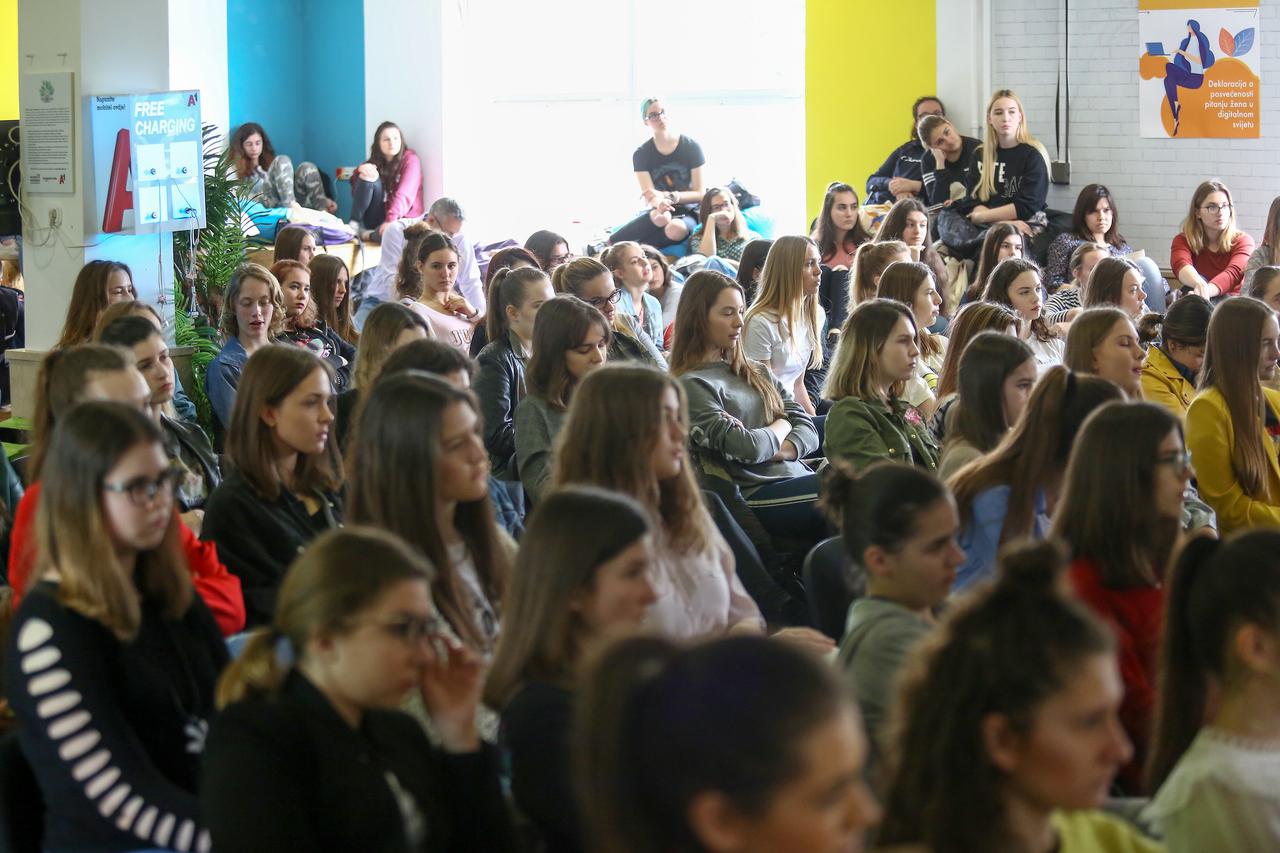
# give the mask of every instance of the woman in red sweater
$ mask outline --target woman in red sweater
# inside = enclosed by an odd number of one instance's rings
[[[41,488],[39,478],[55,422],[80,402],[107,401],[124,403],[148,413],[152,393],[145,379],[120,348],[95,345],[82,345],[51,352],[42,363],[37,383],[34,440],[28,474],[33,483],[26,491],[15,512],[8,566],[8,581],[14,592],[14,609],[25,591],[36,560],[35,526]],[[177,526],[178,540],[196,591],[204,601],[225,636],[244,630],[246,616],[240,582],[219,560],[214,544],[200,541],[180,517]]]
[[[1180,531],[1183,496],[1192,474],[1179,420],[1165,408],[1154,404],[1112,402],[1098,409],[1085,421],[1073,449],[1061,497],[1055,511],[1051,535],[1068,543],[1072,559],[1068,576],[1078,596],[1111,625],[1118,639],[1120,665],[1125,691],[1120,717],[1135,746],[1134,755],[1119,777],[1129,794],[1142,792],[1142,770],[1154,712],[1164,596],[1163,580]]]
[[[1200,183],[1193,196],[1189,211],[1171,245],[1171,267],[1184,292],[1193,292],[1205,298],[1236,295],[1240,292],[1246,266],[1255,246],[1253,237],[1237,228],[1234,205],[1229,189],[1216,179]]]

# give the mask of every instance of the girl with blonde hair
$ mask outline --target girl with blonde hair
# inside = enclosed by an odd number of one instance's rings
[[[980,169],[969,177],[976,182],[970,188],[970,197],[959,209],[976,225],[988,225],[1010,221],[1021,233],[1031,236],[1043,230],[1046,226],[1049,157],[1044,147],[1029,131],[1021,101],[1012,90],[1002,89],[994,92],[985,110],[986,124],[984,142],[974,155]]]
[[[229,428],[240,375],[249,359],[255,352],[272,343],[283,333],[285,314],[283,292],[278,281],[266,267],[251,262],[239,267],[229,283],[225,296],[220,326],[226,342],[208,367],[205,376],[205,390],[220,427],[224,430]]]
[[[824,318],[818,295],[821,273],[819,252],[816,243],[808,237],[784,236],[775,240],[766,260],[759,291],[745,318],[746,326],[743,348],[747,358],[768,365],[776,378],[785,385],[808,414],[815,415],[815,403],[811,401],[804,382],[805,370],[821,368],[824,354],[820,342]]]

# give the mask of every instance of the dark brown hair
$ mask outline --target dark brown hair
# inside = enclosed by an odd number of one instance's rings
[[[962,307],[955,317],[949,330],[948,347],[940,374],[936,394],[939,401],[957,391],[959,386],[959,364],[965,349],[973,338],[984,331],[1006,333],[1010,325],[1017,326],[1018,318],[1009,306],[985,302],[971,302]]]
[[[1111,209],[1112,220],[1110,226],[1104,235],[1105,242],[1116,249],[1126,245],[1126,240],[1118,231],[1119,215],[1115,200],[1107,187],[1097,183],[1092,183],[1085,186],[1078,195],[1072,215],[1072,231],[1078,238],[1092,242],[1094,238],[1086,223],[1086,216],[1095,211],[1100,201],[1107,201]]]
[[[962,439],[983,453],[991,451],[1008,432],[1012,425],[1006,421],[1003,390],[1005,381],[1014,371],[1034,357],[1034,353],[1023,340],[1000,332],[988,331],[975,336],[964,349],[959,366],[959,394],[947,440]]]
[[[237,128],[233,135],[232,148],[237,176],[241,181],[249,176],[248,160],[244,153],[244,144],[250,136],[257,134],[262,138],[262,150],[259,156],[259,165],[264,169],[268,169],[276,156],[274,149],[269,137],[263,127],[255,122],[246,122]]]
[[[581,345],[589,329],[594,325],[602,331],[606,343],[612,340],[612,332],[603,314],[597,309],[574,296],[563,294],[550,300],[540,308],[535,319],[531,354],[525,370],[527,393],[542,398],[553,409],[566,410],[577,380],[569,373],[566,363],[566,352]],[[556,269],[564,269],[567,264]]]
[[[1000,246],[1008,236],[1017,236],[1022,246],[1022,256],[1026,257],[1028,253],[1026,241],[1016,227],[1008,222],[1000,222],[990,227],[982,243],[976,272],[965,294],[964,301],[975,301],[981,298],[989,277],[999,262],[997,258]]]
[[[85,264],[77,275],[61,335],[54,349],[86,343],[91,340],[100,315],[108,306],[108,287],[111,275],[118,271],[125,273],[137,297],[130,268],[123,263],[107,260],[94,260]]]
[[[845,182],[831,182],[826,189],[822,206],[812,238],[817,243],[822,259],[829,259],[839,250],[853,252],[864,243],[871,241],[871,237],[862,224],[860,216],[856,216],[853,228],[844,235],[842,246],[836,246],[837,228],[832,218],[831,211],[834,205],[836,195],[844,192],[853,193],[855,209],[860,203],[859,196],[856,190]]]

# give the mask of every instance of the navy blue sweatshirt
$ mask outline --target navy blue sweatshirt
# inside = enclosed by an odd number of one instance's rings
[[[876,172],[869,177],[866,184],[866,204],[893,203],[896,199],[889,189],[889,181],[895,177],[918,181],[922,180],[921,173],[921,159],[927,152],[918,140],[912,139],[895,149]]]
[[[931,151],[925,150],[921,161],[922,199],[929,206],[943,203],[951,198],[951,187],[958,183],[967,190],[971,185],[976,184],[976,178],[971,181],[970,173],[975,167],[974,152],[982,143],[973,137],[962,137],[962,149],[956,161],[947,161],[941,169],[937,168],[935,158]]]
[[[1046,209],[1049,184],[1048,167],[1044,157],[1037,148],[1027,143],[1020,143],[1012,148],[997,148],[994,166],[996,170],[993,195],[985,202],[977,198],[975,192],[981,176],[982,144],[975,148],[972,167],[970,171],[970,184],[966,210],[970,210],[979,204],[991,209],[1010,204],[1015,206],[1017,219],[1025,221]]]

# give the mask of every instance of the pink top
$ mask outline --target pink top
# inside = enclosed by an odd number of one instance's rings
[[[422,302],[415,302],[409,308],[427,320],[436,338],[460,350],[465,354],[469,354],[471,340],[473,335],[474,327],[470,321],[456,314],[447,314],[439,312]]]
[[[645,624],[648,629],[671,639],[684,640],[720,635],[741,621],[754,621],[764,628],[764,621],[756,604],[746,591],[736,573],[733,553],[718,532],[712,530],[713,546],[704,553],[678,554],[663,543],[656,543],[652,579],[658,597],[646,616]]]
[[[422,197],[422,171],[420,159],[412,149],[406,149],[400,173],[400,180],[394,192],[389,193],[385,201],[386,215],[385,221],[389,223],[405,217],[421,218],[425,212],[425,206]]]
[[[1238,295],[1244,278],[1244,270],[1255,247],[1254,239],[1248,233],[1240,232],[1228,252],[1214,252],[1206,249],[1193,255],[1183,234],[1179,233],[1173,239],[1171,247],[1171,268],[1176,278],[1181,269],[1190,265],[1208,281],[1216,286],[1224,296]]]

